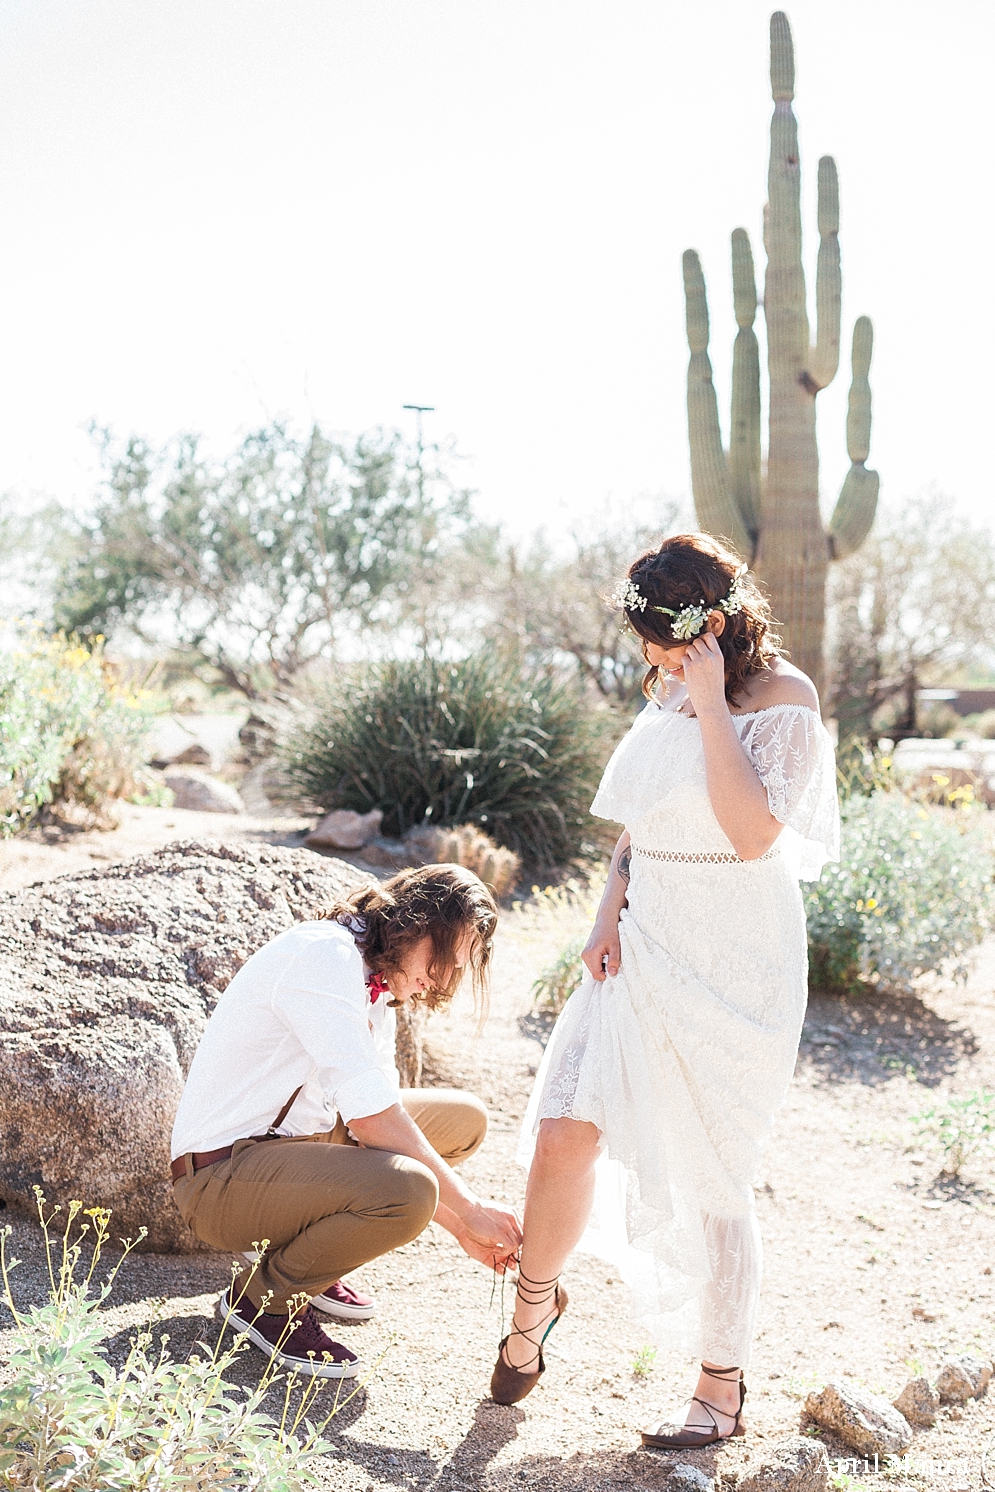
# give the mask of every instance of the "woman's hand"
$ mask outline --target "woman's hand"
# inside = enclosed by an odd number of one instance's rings
[[[615,977],[618,973],[621,955],[617,915],[611,924],[599,917],[581,954],[583,964],[598,982],[603,982],[607,976]]]
[[[709,631],[700,636],[689,646],[682,659],[683,677],[694,712],[700,718],[706,714],[729,713],[725,695],[725,661],[717,638]]]

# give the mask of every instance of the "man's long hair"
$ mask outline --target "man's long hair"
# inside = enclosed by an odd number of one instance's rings
[[[487,979],[497,921],[497,908],[491,892],[474,873],[459,865],[445,864],[404,870],[383,882],[366,885],[320,912],[318,918],[333,919],[351,927],[369,968],[388,979],[391,973],[402,970],[411,948],[428,936],[434,949],[428,970],[433,984],[424,993],[413,997],[433,1010],[450,1002],[468,970],[471,975],[475,1007],[482,1022],[487,1009]],[[468,935],[470,940],[467,965],[461,969],[455,960]]]

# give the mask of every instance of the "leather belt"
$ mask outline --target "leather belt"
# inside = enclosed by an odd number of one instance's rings
[[[193,1152],[188,1154],[192,1161],[194,1173],[217,1162],[230,1158],[234,1146],[230,1145],[207,1152]],[[247,1137],[258,1142],[281,1137],[276,1132],[288,1113],[301,1090],[302,1084],[294,1092],[277,1114],[269,1131],[265,1134]],[[186,1176],[188,1155],[183,1155],[172,1161],[170,1165],[170,1174],[174,1183]]]
[[[228,1158],[232,1155],[233,1146],[227,1146],[207,1152],[197,1152],[191,1153],[194,1172]],[[186,1156],[181,1156],[171,1162],[170,1169],[172,1180],[177,1181],[186,1175]],[[249,1137],[256,1141],[263,1141],[280,1136],[266,1135]]]

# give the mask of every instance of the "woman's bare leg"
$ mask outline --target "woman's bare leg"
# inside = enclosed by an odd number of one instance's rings
[[[523,1230],[519,1284],[513,1327],[504,1353],[509,1364],[526,1372],[535,1372],[538,1364],[538,1343],[556,1311],[554,1288],[565,1260],[584,1232],[593,1203],[595,1163],[598,1155],[599,1130],[591,1123],[564,1118],[541,1120],[536,1150],[528,1181]]]

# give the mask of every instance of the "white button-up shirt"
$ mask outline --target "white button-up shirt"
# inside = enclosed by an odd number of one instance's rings
[[[386,994],[372,1001],[360,952],[351,931],[331,919],[298,924],[274,939],[248,959],[226,988],[209,1020],[193,1060],[173,1126],[171,1156],[223,1148],[238,1139],[265,1133],[296,1088],[302,1087],[278,1132],[287,1135],[307,1135],[332,1130],[340,1113],[345,1123],[383,1111],[399,1101],[399,1078],[394,1059],[395,1018]]]

